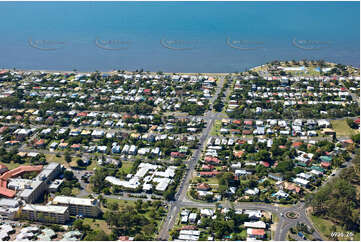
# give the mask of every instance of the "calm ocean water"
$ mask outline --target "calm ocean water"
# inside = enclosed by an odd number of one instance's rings
[[[14,3],[0,2],[0,68],[67,70],[75,69],[85,71],[121,69],[132,70],[143,68],[150,71],[189,72],[227,72],[240,71],[272,60],[301,59],[321,59],[360,67],[360,7],[359,2],[236,2],[223,3],[219,2],[166,2],[158,3],[124,2],[90,3],[76,2],[58,2]]]

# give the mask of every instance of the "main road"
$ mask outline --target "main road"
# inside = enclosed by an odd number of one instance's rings
[[[182,203],[186,196],[188,188],[194,172],[197,163],[205,146],[206,141],[208,138],[211,130],[213,126],[214,122],[219,114],[212,110],[207,112],[205,116],[202,117],[207,121],[207,125],[203,130],[199,140],[200,145],[188,162],[187,167],[186,173],[183,178],[179,186],[179,189],[175,196],[175,201],[170,202],[170,206],[169,211],[161,229],[159,233],[158,240],[168,240],[169,232],[174,225],[176,220],[177,215],[182,207]],[[210,100],[210,104],[213,104],[220,92],[223,86],[224,81],[224,77],[219,77],[220,83],[217,84],[216,92]],[[211,108],[213,109],[213,105]]]

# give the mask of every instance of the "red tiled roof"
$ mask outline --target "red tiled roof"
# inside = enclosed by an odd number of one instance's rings
[[[40,146],[40,145],[44,145],[45,141],[44,139],[42,139],[38,140],[35,144],[35,145]]]
[[[244,123],[246,125],[252,125],[253,121],[252,123],[252,120],[245,120]]]
[[[185,230],[194,230],[198,228],[194,225],[187,225],[185,226],[184,226],[180,229]]]
[[[208,163],[219,164],[220,162],[220,161],[217,157],[207,156],[205,158],[205,162]]]
[[[199,175],[202,176],[214,176],[218,174],[220,174],[220,172],[218,171],[212,171],[210,172],[199,172]]]
[[[348,144],[353,144],[353,143],[352,139],[346,139],[348,140],[344,140],[341,142]]]
[[[20,175],[25,172],[37,171],[41,171],[43,167],[44,166],[41,165],[37,166],[20,166],[16,168],[6,172],[0,176],[0,195],[6,196],[11,198],[15,196],[16,192],[7,188],[7,180],[12,177],[14,177]]]
[[[170,156],[171,154],[171,157],[182,157],[186,156],[182,153],[178,152],[171,152]]]
[[[236,156],[238,158],[242,157],[242,156],[244,153],[244,151],[235,151],[233,152],[234,156]]]
[[[12,198],[16,195],[16,191],[8,189],[9,188],[4,187],[0,187],[0,195],[6,196],[7,197]]]
[[[298,147],[303,144],[302,143],[302,142],[295,142],[291,145],[294,147]]]
[[[285,183],[285,187],[283,187],[287,190],[291,191],[295,191],[297,193],[301,192],[300,191],[300,187],[299,187],[292,183]]]
[[[210,186],[206,183],[201,183],[197,185],[197,189],[200,190],[209,190],[210,188]]]
[[[327,168],[331,166],[331,163],[325,162],[321,162],[321,166],[326,167]]]
[[[242,123],[241,122],[240,120],[235,120],[231,123],[236,124],[238,125]]]
[[[131,118],[131,115],[127,114],[124,114],[123,117],[123,119],[127,119]]]
[[[87,112],[81,112],[76,115],[79,117],[86,117],[88,115]]]
[[[20,166],[7,172],[0,176],[1,181],[2,180],[6,180],[12,177],[21,175],[22,173],[27,172],[37,171],[41,171],[43,167],[42,165],[37,165],[39,166]]]
[[[129,241],[129,237],[127,236],[119,236],[118,239],[118,241]]]
[[[252,229],[252,235],[264,235],[265,233],[264,229]]]
[[[7,126],[4,126],[0,128],[0,133],[1,133],[5,132],[8,128]]]
[[[10,140],[12,141],[7,141],[11,144],[15,144],[20,143],[20,141],[14,140]]]

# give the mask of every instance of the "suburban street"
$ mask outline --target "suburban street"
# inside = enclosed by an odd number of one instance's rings
[[[209,136],[211,130],[213,126],[215,120],[218,114],[212,110],[212,111],[207,112],[204,119],[207,120],[207,126],[203,131],[199,140],[200,145],[188,162],[186,172],[179,186],[179,189],[175,196],[175,200],[170,203],[169,211],[161,229],[159,233],[158,240],[168,240],[169,232],[173,227],[175,223],[178,214],[182,205],[183,200],[186,198],[187,191],[195,169],[197,163],[200,158],[205,145],[205,143]],[[216,92],[211,99],[209,103],[213,103],[219,94],[223,85],[224,81],[224,77],[220,77],[220,83],[217,84]]]

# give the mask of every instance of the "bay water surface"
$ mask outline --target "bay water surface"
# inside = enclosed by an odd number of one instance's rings
[[[8,68],[50,70],[109,71],[114,69],[127,70],[143,69],[147,71],[188,72],[229,72],[240,71],[275,60],[325,59],[323,60],[360,67],[360,2],[0,2],[0,68]]]

